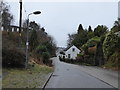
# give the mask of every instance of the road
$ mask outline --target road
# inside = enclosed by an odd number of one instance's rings
[[[86,69],[86,66],[85,69],[83,69],[85,67],[76,65],[75,65],[62,62],[59,61],[58,57],[54,57],[53,59],[52,57],[54,67],[55,67],[54,73],[53,74],[46,86],[45,88],[114,88],[114,86],[107,83],[99,78],[95,77],[86,71],[91,72],[89,70],[92,68],[92,67],[87,70]],[[86,70],[85,72],[84,70],[85,70]]]

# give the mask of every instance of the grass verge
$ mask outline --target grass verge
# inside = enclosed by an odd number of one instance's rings
[[[3,72],[7,72],[8,74],[3,78],[2,85],[3,88],[41,88],[42,86],[45,82],[49,75],[53,70],[53,68],[51,67],[47,67],[49,66],[35,64],[34,67],[28,68],[30,69],[15,69],[5,68],[4,67]]]

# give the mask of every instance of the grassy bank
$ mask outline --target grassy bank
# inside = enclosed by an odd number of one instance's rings
[[[2,86],[4,88],[41,88],[42,86],[45,82],[49,75],[53,70],[52,67],[47,67],[49,66],[35,64],[35,66],[28,69],[11,69],[5,68],[4,67],[3,72],[5,72],[8,74],[6,75],[5,75],[3,79]]]

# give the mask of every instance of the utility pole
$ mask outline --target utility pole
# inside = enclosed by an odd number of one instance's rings
[[[21,34],[21,30],[22,18],[22,0],[20,0],[19,4],[20,2],[20,13],[19,26],[19,34]]]
[[[21,30],[22,18],[22,0],[19,1],[20,5],[20,13],[19,26],[19,40],[18,47],[20,47],[21,41]]]
[[[2,23],[2,4],[3,2],[1,0],[0,5],[0,29],[1,31]]]

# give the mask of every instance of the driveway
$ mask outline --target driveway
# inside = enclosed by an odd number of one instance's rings
[[[112,88],[116,87],[110,84],[105,81],[101,80],[100,78],[96,77],[94,77],[98,75],[93,76],[95,75],[90,74],[90,69],[94,68],[93,67],[87,68],[87,67],[75,65],[62,62],[59,61],[58,57],[54,57],[53,59],[52,57],[53,63],[53,64],[55,68],[54,72],[51,78],[47,84],[45,88]],[[93,72],[92,70],[91,74]],[[95,71],[94,74],[96,74]]]

